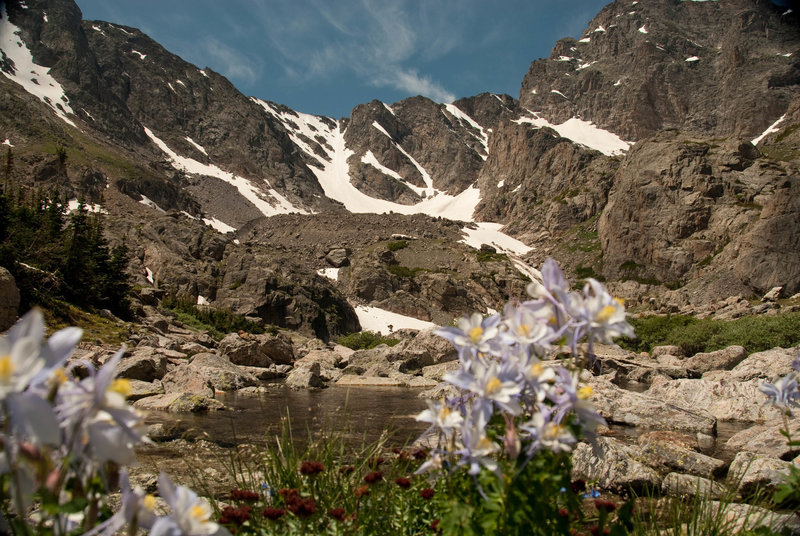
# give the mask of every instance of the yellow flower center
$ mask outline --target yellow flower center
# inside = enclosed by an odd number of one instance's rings
[[[543,372],[544,368],[542,364],[540,363],[536,363],[532,365],[531,365],[529,371],[530,369],[530,374],[535,377],[541,375]]]
[[[502,389],[502,383],[497,377],[493,377],[487,382],[485,390],[486,394],[490,396],[495,394]]]
[[[554,439],[561,435],[563,431],[564,427],[562,425],[550,423],[546,428],[544,435],[546,439]]]
[[[191,517],[203,523],[207,522],[209,518],[209,512],[201,505],[197,504],[191,507],[190,513]]]
[[[548,321],[550,325],[555,326],[557,323],[557,319],[555,315],[554,315],[550,317]]]
[[[590,398],[593,394],[593,389],[591,386],[587,385],[585,386],[580,388],[577,393],[579,399],[585,399],[583,400]]]
[[[531,326],[528,324],[521,324],[518,328],[518,330],[519,334],[525,337],[529,337],[531,332]]]
[[[119,378],[114,380],[111,384],[109,388],[110,391],[118,393],[127,398],[131,393],[131,387],[129,379]]]
[[[8,383],[13,376],[15,368],[11,360],[11,357],[8,353],[0,358],[0,381],[4,383]]]
[[[611,305],[607,305],[599,312],[596,318],[596,322],[602,323],[607,322],[613,315],[616,311],[615,307]]]
[[[69,380],[63,368],[57,368],[53,373],[52,379],[55,384],[60,385]]]
[[[477,442],[475,450],[484,450],[482,451],[492,450],[493,443],[489,438],[484,436]]]
[[[155,497],[151,494],[146,494],[143,500],[143,504],[145,508],[153,512],[156,506],[156,501]]]
[[[444,420],[450,415],[451,411],[450,407],[445,406],[441,408],[439,412],[439,416],[440,420]]]
[[[483,328],[481,326],[477,326],[469,330],[469,337],[471,342],[476,343],[479,341],[484,332]]]

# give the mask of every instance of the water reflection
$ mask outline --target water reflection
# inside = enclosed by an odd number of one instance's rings
[[[334,387],[317,391],[296,391],[278,385],[267,393],[256,395],[223,394],[217,398],[232,410],[198,415],[151,414],[148,423],[180,420],[185,428],[192,428],[204,432],[210,440],[223,445],[231,445],[247,443],[259,444],[280,434],[282,418],[289,414],[294,438],[298,440],[308,437],[308,432],[335,430],[345,433],[345,437],[353,442],[373,441],[385,430],[393,431],[390,443],[397,446],[413,441],[426,429],[426,425],[415,421],[413,416],[426,408],[424,400],[418,398],[419,390],[393,387],[368,387],[348,388]]]

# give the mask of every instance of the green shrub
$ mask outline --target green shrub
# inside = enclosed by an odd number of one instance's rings
[[[787,313],[782,315],[768,316],[760,315],[744,317],[730,321],[707,319],[697,319],[685,315],[651,316],[629,319],[638,337],[634,340],[622,338],[618,341],[622,347],[635,351],[650,351],[654,346],[665,345],[679,345],[687,355],[718,350],[733,345],[741,345],[750,353],[766,350],[777,346],[790,347],[800,343],[800,313]]]
[[[427,269],[418,267],[410,268],[405,266],[399,265],[389,265],[385,267],[387,271],[396,276],[402,278],[413,278],[418,272],[428,271]]]
[[[496,253],[488,251],[478,251],[476,256],[478,261],[482,263],[487,262],[504,262],[508,261],[507,255],[500,253]]]
[[[242,331],[249,333],[260,334],[264,333],[264,327],[226,309],[206,308],[201,309],[189,300],[167,295],[163,298],[161,303],[162,307],[170,310],[175,314],[177,319],[182,322],[198,329],[209,331],[214,338],[221,339],[228,333]]]
[[[406,248],[408,244],[407,240],[398,240],[396,241],[392,241],[388,242],[387,247],[388,250],[394,252]]]
[[[341,345],[356,350],[371,349],[381,344],[385,344],[389,346],[394,346],[401,341],[398,339],[384,337],[378,333],[370,331],[362,331],[342,336],[336,341]]]

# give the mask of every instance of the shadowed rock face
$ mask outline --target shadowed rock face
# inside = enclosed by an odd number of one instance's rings
[[[579,117],[609,129],[628,140],[640,141],[664,129],[687,129],[710,137],[725,136],[755,137],[783,113],[795,95],[798,82],[798,58],[793,53],[800,45],[796,13],[782,14],[787,11],[766,1],[732,0],[724,2],[663,1],[631,3],[627,1],[616,1],[606,7],[589,23],[580,40],[564,39],[558,42],[549,58],[533,62],[521,86],[520,107],[545,114],[552,123],[560,123],[572,117]]]

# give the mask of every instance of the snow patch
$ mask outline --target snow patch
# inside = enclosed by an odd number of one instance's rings
[[[445,107],[449,113],[461,121],[465,122],[470,125],[473,129],[478,131],[478,135],[470,130],[470,134],[482,144],[485,154],[480,155],[483,160],[486,160],[488,155],[488,136],[483,127],[467,114],[453,104],[445,104]]]
[[[401,329],[409,329],[422,330],[430,328],[437,327],[436,324],[411,317],[388,311],[376,307],[366,306],[356,306],[355,310],[363,330],[373,331],[383,335],[387,335],[392,332]]]
[[[374,167],[383,173],[396,179],[401,181],[405,180],[397,172],[389,168],[382,165],[377,159],[372,152],[368,150],[366,154],[362,157],[361,162],[370,165]]]
[[[207,152],[206,151],[202,146],[197,143],[192,139],[190,137],[186,136],[184,139],[205,155],[208,156]]]
[[[177,92],[170,82],[167,83],[167,84],[170,89],[175,93],[177,94]]]
[[[591,39],[590,37],[586,37],[579,40],[578,43],[590,43]]]
[[[649,33],[645,26],[643,24],[638,30],[639,32],[643,34],[647,34]]]
[[[229,225],[213,217],[209,217],[202,220],[205,224],[213,228],[222,234],[226,234],[230,232],[235,232],[236,228]]]
[[[596,63],[598,62],[596,61],[591,61],[591,62],[579,64],[577,68],[577,70],[581,70],[587,68]]]
[[[205,77],[208,78],[208,74],[207,74],[204,69],[203,71],[202,69],[198,71]]]
[[[618,81],[613,84],[616,87],[621,85],[622,84],[622,80],[620,78]]]
[[[49,20],[46,12],[43,12],[43,20],[45,23],[49,22]]]
[[[13,73],[2,72],[7,78],[21,86],[29,93],[33,95],[49,106],[64,122],[76,128],[76,124],[66,114],[74,114],[62,87],[49,73],[50,69],[34,63],[30,50],[20,37],[21,30],[9,21],[4,2],[0,11],[0,48],[6,57],[13,62]]]
[[[414,205],[405,205],[371,197],[358,190],[350,181],[348,159],[355,153],[346,146],[341,123],[332,119],[302,113],[288,114],[280,111],[267,102],[257,99],[252,99],[269,113],[285,123],[291,121],[297,128],[288,130],[292,141],[311,158],[318,162],[319,166],[309,166],[319,182],[326,196],[343,204],[348,211],[355,213],[374,213],[378,214],[392,212],[403,214],[426,214],[434,217],[439,216],[455,220],[472,221],[472,215],[480,199],[480,191],[473,184],[455,197],[435,189],[431,178],[427,171],[401,147],[392,140],[396,148],[405,155],[421,174],[426,186],[422,188],[406,183],[409,187],[420,195],[424,194],[425,199]],[[319,156],[298,134],[303,134],[310,138],[321,137],[324,142],[323,146],[329,159]],[[372,126],[391,139],[391,137],[379,123],[373,122]]]
[[[249,201],[267,217],[279,214],[295,213],[308,214],[306,210],[296,207],[272,188],[268,189],[268,194],[272,199],[268,199],[263,191],[259,190],[252,181],[223,170],[212,164],[204,164],[188,157],[180,156],[172,150],[148,128],[144,127],[146,134],[169,158],[173,167],[190,173],[214,177],[224,181],[236,187],[240,194]],[[263,182],[269,187],[268,180]]]
[[[209,305],[210,303],[208,299],[201,295],[198,295],[196,304],[201,306],[204,305]]]
[[[483,244],[494,246],[497,250],[507,254],[520,255],[524,255],[534,249],[522,242],[501,232],[503,225],[498,223],[481,222],[470,226],[466,226],[460,230],[465,236],[460,242],[477,249]]]
[[[790,52],[789,53],[779,54],[777,55],[784,57],[790,57],[794,54]]]
[[[153,201],[146,196],[142,194],[140,194],[142,199],[138,202],[140,203],[154,209],[159,211],[160,212],[165,213],[166,211],[161,208]]]
[[[98,32],[105,36],[104,31],[103,33],[103,29],[96,25],[93,25],[92,28],[93,29]]]
[[[497,188],[501,188],[503,187],[505,182],[504,180],[500,180],[497,184]]]
[[[180,84],[181,86],[186,87],[185,83],[181,80],[177,79],[179,80],[176,80],[176,83]]]
[[[561,55],[563,56],[559,56],[556,60],[557,61],[565,62],[572,61],[574,58],[567,56]]]
[[[145,59],[147,55],[140,52],[136,50],[132,49],[130,53],[135,54],[139,56],[141,60],[143,60]]]
[[[108,214],[108,211],[98,204],[83,203],[84,209],[90,212],[95,213]],[[73,212],[79,209],[80,203],[78,199],[70,199],[67,204],[67,212]]]
[[[563,93],[557,90],[553,89],[552,91],[551,89],[551,93],[554,93],[559,95],[566,99],[568,99]]]
[[[778,125],[785,120],[787,114],[784,114],[776,121],[771,125],[760,135],[752,140],[750,141],[754,146],[758,144],[764,138],[768,135],[775,132],[779,131]]]
[[[395,114],[391,107],[386,103],[382,103],[385,108],[393,115],[395,115]]]
[[[321,276],[330,279],[334,281],[338,281],[339,273],[340,268],[324,268],[323,269],[319,269],[316,273]]]
[[[602,33],[606,32],[606,29],[601,25],[596,29],[595,28],[594,33],[600,32]]]
[[[534,112],[527,110],[533,117],[523,117],[514,121],[521,124],[528,123],[538,127],[548,127],[553,129],[561,136],[610,156],[621,154],[630,148],[631,143],[623,141],[620,137],[609,131],[600,128],[590,122],[573,117],[559,125],[554,125]]]
[[[699,61],[700,58],[696,56],[692,56],[685,59],[686,62],[694,62]]]
[[[15,147],[10,141],[7,137],[1,144],[12,148]]]
[[[392,136],[376,121],[372,122],[372,126],[378,130],[391,139],[392,139]]]
[[[147,267],[145,267],[147,281],[151,283],[152,284],[154,284],[154,276],[152,271]]]

